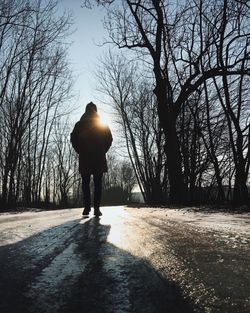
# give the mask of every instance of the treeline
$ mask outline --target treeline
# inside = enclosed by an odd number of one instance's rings
[[[105,25],[109,33],[110,39],[121,51],[118,56],[111,53],[103,60],[98,74],[102,92],[108,95],[123,131],[123,137],[145,201],[150,204],[220,202],[230,201],[236,204],[249,203],[250,127],[250,40],[250,7],[247,1],[227,0],[188,0],[175,3],[171,1],[127,1],[120,5],[118,1],[96,1],[106,8],[108,13]]]
[[[0,164],[1,208],[14,207],[20,200],[24,206],[40,203],[44,198],[48,203],[50,200],[51,188],[57,181],[57,174],[52,174],[55,167],[51,159],[55,160],[53,139],[56,135],[54,126],[57,119],[65,113],[65,104],[69,99],[70,84],[72,80],[71,73],[67,65],[65,47],[61,42],[69,29],[70,17],[65,15],[56,18],[56,5],[51,2],[42,3],[42,1],[1,1],[0,6],[0,89]],[[54,191],[52,197],[56,197],[56,192]],[[56,167],[58,163],[56,159]]]
[[[179,2],[146,0],[127,1],[100,1],[95,2],[106,7],[108,13],[104,25],[109,33],[110,41],[120,48],[120,53],[115,55],[114,50],[103,59],[98,73],[100,91],[108,96],[122,131],[121,144],[126,147],[131,162],[120,161],[112,151],[109,156],[110,172],[104,177],[103,203],[128,201],[136,180],[146,203],[157,205],[172,203],[232,202],[236,204],[249,203],[250,131],[249,82],[250,70],[250,7],[247,1],[229,0],[188,0]],[[57,2],[53,1],[31,0],[0,1],[0,199],[1,210],[16,207],[55,207],[82,206],[81,182],[78,173],[78,161],[68,139],[73,126],[68,123],[72,100],[72,74],[67,62],[67,39],[73,19],[67,14],[58,14]],[[95,1],[83,1],[89,8]]]
[[[78,173],[78,159],[69,142],[69,135],[73,127],[68,123],[70,108],[72,111],[72,85],[73,77],[67,61],[66,44],[67,36],[71,31],[72,17],[67,14],[58,14],[58,5],[55,1],[25,0],[0,1],[0,145],[0,209],[5,210],[17,207],[39,207],[50,208],[82,205],[81,182]],[[110,193],[113,188],[118,188],[122,198],[127,198],[131,188],[128,182],[124,184],[122,175],[126,175],[127,168],[126,164],[116,164],[116,171],[120,172],[120,178],[111,171],[105,181],[104,188]]]

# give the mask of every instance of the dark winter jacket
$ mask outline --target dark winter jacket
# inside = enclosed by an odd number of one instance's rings
[[[107,168],[106,153],[109,149],[112,143],[112,137],[111,132],[108,126],[101,123],[99,115],[95,112],[86,112],[76,124],[71,135],[71,142],[75,150],[79,155],[79,171],[81,175],[85,175],[102,173],[107,172]]]

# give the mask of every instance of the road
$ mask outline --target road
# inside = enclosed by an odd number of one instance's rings
[[[85,313],[132,313],[218,312],[237,313],[250,312],[250,214],[205,213],[189,209],[133,208],[119,206],[102,208],[103,215],[100,219],[90,215],[89,218],[81,218],[82,209],[71,209],[42,212],[27,212],[19,214],[0,214],[0,313]]]

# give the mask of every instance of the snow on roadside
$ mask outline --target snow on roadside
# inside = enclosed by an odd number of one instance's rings
[[[136,214],[143,215],[143,212],[151,214],[156,218],[164,222],[173,222],[181,225],[190,227],[201,233],[211,232],[215,238],[227,244],[233,248],[241,247],[247,248],[250,243],[250,213],[231,213],[227,212],[203,210],[195,207],[181,208],[150,208],[142,207],[137,209],[133,208],[128,208],[128,210],[132,210]]]
[[[161,215],[168,219],[178,222],[194,224],[196,226],[204,228],[208,228],[217,231],[229,232],[236,233],[240,235],[246,234],[244,235],[250,236],[250,213],[233,213],[235,214],[224,212],[214,212],[202,211],[202,209],[191,208],[171,209],[161,209],[163,208],[155,209],[152,208],[152,212],[155,213],[157,212]]]

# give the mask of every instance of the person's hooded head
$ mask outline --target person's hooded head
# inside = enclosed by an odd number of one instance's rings
[[[86,105],[85,112],[82,116],[81,118],[81,122],[85,124],[86,127],[88,124],[88,128],[91,124],[91,127],[94,123],[94,125],[98,125],[99,123],[100,118],[97,112],[97,106],[92,102],[91,102]]]
[[[90,114],[96,114],[97,112],[97,106],[92,102],[88,103],[86,106],[85,113]]]

